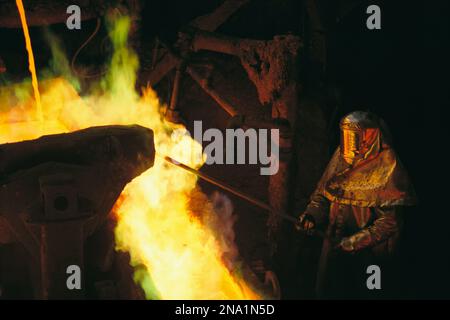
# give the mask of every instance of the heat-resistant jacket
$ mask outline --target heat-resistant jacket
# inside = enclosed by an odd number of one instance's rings
[[[327,237],[338,240],[347,237],[352,237],[355,251],[380,245],[388,250],[392,249],[401,225],[400,212],[402,206],[415,204],[415,194],[407,174],[392,148],[384,145],[380,153],[374,158],[366,161],[352,168],[342,158],[338,147],[322,177],[305,212],[313,216],[317,225],[327,225]]]

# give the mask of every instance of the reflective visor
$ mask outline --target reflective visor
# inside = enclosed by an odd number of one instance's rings
[[[379,151],[380,146],[379,135],[379,129],[373,128],[369,128],[364,130],[352,129],[341,129],[341,152],[344,159],[348,164],[353,164],[357,158],[364,159],[370,158],[371,156],[376,155]]]
[[[341,129],[341,152],[344,159],[347,163],[353,163],[354,160],[360,152],[361,140],[363,139],[361,130],[357,130]]]

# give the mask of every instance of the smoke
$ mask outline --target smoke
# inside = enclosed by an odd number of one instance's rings
[[[60,39],[47,27],[44,30],[44,38],[49,46],[51,51],[51,55],[52,57],[49,64],[49,69],[44,70],[42,76],[45,78],[52,78],[56,76],[60,76],[69,81],[72,86],[79,92],[81,89],[81,87],[79,79],[73,75],[67,56],[62,43]]]
[[[221,246],[223,254],[222,258],[228,269],[231,270],[236,265],[239,254],[238,248],[235,242],[235,235],[234,226],[238,216],[234,214],[234,208],[230,199],[225,195],[218,192],[214,192],[211,197],[213,208],[215,215],[211,222],[210,227],[215,231],[217,239]]]

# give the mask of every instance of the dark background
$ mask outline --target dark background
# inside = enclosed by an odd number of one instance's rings
[[[392,133],[395,148],[401,160],[409,172],[416,190],[419,202],[417,206],[406,211],[405,230],[399,266],[399,286],[404,298],[450,298],[450,250],[449,211],[445,204],[447,199],[448,147],[448,125],[444,111],[448,105],[448,76],[445,72],[449,60],[445,54],[448,44],[448,4],[443,2],[371,1],[362,1],[354,9],[338,22],[333,19],[333,14],[325,10],[324,15],[327,26],[327,69],[324,82],[333,85],[339,93],[337,113],[330,120],[330,152],[338,143],[338,118],[357,108],[370,110],[384,119]],[[270,39],[277,34],[289,32],[301,34],[304,27],[302,20],[305,13],[301,1],[255,1],[237,15],[245,18],[240,21],[239,16],[218,30],[226,34],[259,39]],[[162,19],[148,22],[148,27],[153,30],[158,29],[164,37],[171,39],[178,28],[200,12],[208,11],[213,1],[186,2],[178,1],[176,5],[180,10],[174,16],[169,4],[161,10],[168,15],[161,15]],[[367,15],[365,10],[370,3],[379,5],[382,12],[382,30],[368,30],[365,25]],[[323,2],[325,7],[332,11],[332,2]],[[153,10],[151,4],[147,10]]]
[[[404,298],[450,298],[450,250],[449,211],[445,206],[448,166],[447,150],[448,126],[444,111],[448,104],[448,77],[445,72],[448,61],[445,54],[448,42],[448,5],[443,2],[371,1],[362,1],[352,11],[339,21],[334,20],[332,13],[325,11],[323,15],[327,27],[327,69],[324,82],[335,86],[339,94],[337,113],[330,120],[330,148],[331,153],[338,143],[338,118],[355,109],[366,109],[374,112],[385,120],[392,133],[395,148],[410,174],[420,201],[417,206],[406,211],[404,236],[398,275],[399,286]],[[305,27],[302,19],[305,13],[301,1],[256,1],[240,13],[244,18],[225,25],[220,31],[236,36],[262,39],[270,39],[276,34],[290,32],[301,34]],[[368,30],[365,25],[367,15],[365,10],[370,3],[379,5],[382,12],[382,30]],[[181,11],[194,14],[193,4],[180,1]],[[163,28],[163,33],[169,38],[173,29],[168,26]],[[201,12],[210,1],[204,1],[195,12]],[[332,11],[332,1],[326,2],[323,7]],[[185,22],[187,16],[180,16],[178,21]],[[154,21],[153,28],[160,23]]]

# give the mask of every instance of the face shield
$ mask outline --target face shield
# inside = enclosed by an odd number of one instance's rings
[[[361,160],[369,159],[377,155],[380,149],[380,131],[375,120],[371,118],[371,114],[364,112],[353,112],[342,119],[340,124],[341,136],[340,148],[342,157],[347,163],[352,165],[355,164]]]

